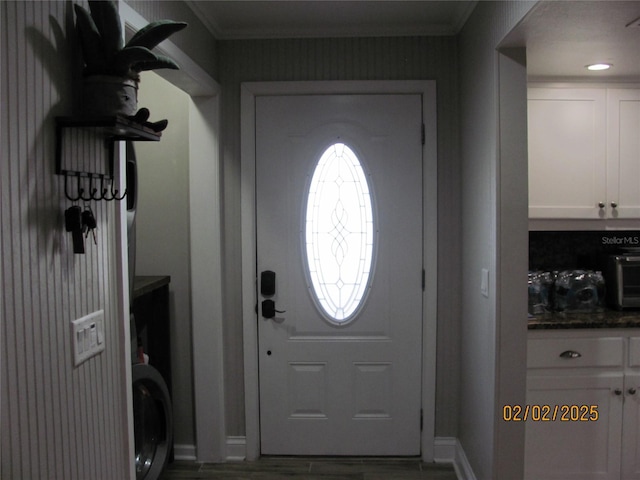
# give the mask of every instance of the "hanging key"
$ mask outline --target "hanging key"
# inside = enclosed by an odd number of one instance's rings
[[[72,233],[73,247],[74,253],[79,254],[84,254],[85,252],[83,234],[83,225],[81,207],[75,205],[65,210],[65,227],[66,231]]]
[[[82,213],[82,220],[83,226],[86,230],[86,236],[87,238],[91,232],[95,245],[97,245],[97,239],[95,230],[97,229],[97,222],[93,213],[90,207],[85,207],[85,209]]]

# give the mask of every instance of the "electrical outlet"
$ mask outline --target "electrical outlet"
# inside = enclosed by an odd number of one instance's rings
[[[76,367],[88,359],[103,351],[105,347],[104,336],[104,311],[100,310],[78,319],[72,321],[72,341],[74,348],[74,361]]]

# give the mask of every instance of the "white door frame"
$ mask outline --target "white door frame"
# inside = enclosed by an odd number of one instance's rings
[[[256,287],[257,274],[256,265],[256,219],[255,202],[256,198],[255,103],[256,96],[318,94],[421,94],[423,99],[423,122],[425,126],[425,141],[423,147],[423,201],[424,223],[423,228],[425,281],[426,287],[423,294],[422,391],[423,429],[421,439],[422,460],[429,462],[434,460],[436,361],[437,292],[437,146],[436,88],[435,81],[330,81],[326,82],[259,82],[243,83],[241,90],[241,146],[242,284],[246,439],[246,459],[256,460],[260,455],[258,344],[256,306],[257,302]]]
[[[219,462],[226,457],[226,433],[225,424],[222,313],[223,284],[221,271],[222,259],[221,233],[222,229],[220,145],[220,87],[216,81],[175,44],[165,40],[156,49],[177,62],[181,70],[158,70],[157,73],[172,84],[189,94],[192,101],[189,108],[189,187],[192,329],[193,378],[194,390],[196,456],[198,461]],[[120,239],[117,247],[117,255],[122,267],[119,272],[121,288],[118,309],[123,319],[121,336],[125,346],[124,376],[129,438],[128,453],[130,457],[131,478],[135,480],[131,369],[129,347],[129,306],[127,261],[126,220],[124,202],[122,203],[118,222]],[[121,0],[118,7],[125,29],[135,32],[150,22]],[[194,455],[191,445],[176,446],[176,453],[190,457]],[[182,452],[178,452],[178,447],[184,447]]]

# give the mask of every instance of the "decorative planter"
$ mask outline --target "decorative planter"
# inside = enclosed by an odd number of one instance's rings
[[[119,115],[126,116],[130,116],[135,114],[137,109],[137,100],[138,82],[128,78],[103,75],[94,75],[85,77],[83,87],[83,92],[82,115],[90,117],[113,116]]]

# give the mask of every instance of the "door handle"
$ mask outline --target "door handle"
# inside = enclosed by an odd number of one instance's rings
[[[262,316],[265,318],[270,319],[275,317],[276,313],[287,313],[283,310],[276,310],[275,303],[272,299],[262,300]]]

